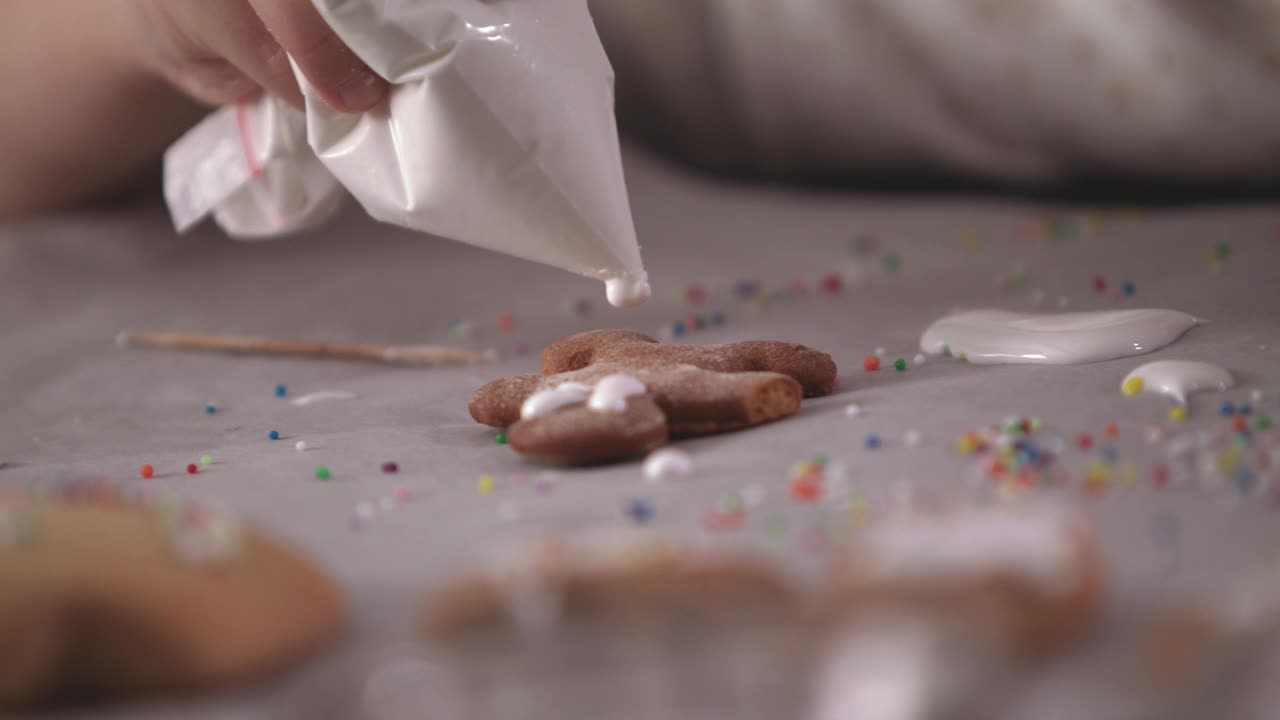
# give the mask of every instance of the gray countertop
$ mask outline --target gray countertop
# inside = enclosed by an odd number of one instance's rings
[[[765,493],[737,535],[748,543],[780,543],[800,555],[806,528],[844,511],[834,503],[800,506],[787,496],[788,468],[819,452],[847,466],[848,486],[872,511],[907,497],[973,497],[975,466],[952,447],[957,435],[1012,415],[1036,416],[1067,441],[1060,462],[1071,471],[1072,497],[1093,454],[1074,450],[1072,438],[1116,422],[1118,463],[1100,496],[1083,501],[1098,521],[1114,576],[1114,625],[1178,598],[1203,596],[1276,565],[1280,526],[1267,472],[1252,493],[1193,474],[1164,491],[1147,481],[1170,442],[1147,443],[1145,427],[1166,422],[1166,399],[1121,396],[1119,380],[1141,361],[1132,359],[1073,366],[975,366],[937,358],[905,372],[863,372],[860,360],[878,347],[911,361],[924,326],[957,306],[1054,311],[1165,306],[1210,319],[1153,357],[1213,360],[1236,372],[1240,385],[1225,395],[1197,395],[1172,437],[1220,427],[1219,400],[1247,401],[1253,387],[1266,392],[1255,413],[1280,414],[1280,203],[1105,211],[966,196],[873,196],[728,186],[690,177],[633,151],[627,157],[634,212],[656,297],[647,306],[625,311],[607,309],[599,283],[495,254],[374,224],[353,210],[316,235],[266,243],[233,243],[210,226],[178,239],[159,204],[71,214],[0,229],[0,485],[96,474],[135,484],[141,463],[158,468],[150,484],[227,503],[308,552],[346,587],[352,604],[352,629],[337,649],[264,687],[214,698],[73,715],[77,717],[349,717],[366,673],[384,654],[412,639],[417,604],[456,565],[489,545],[542,530],[629,523],[622,509],[635,497],[652,504],[656,527],[693,528],[729,493]],[[841,367],[841,389],[832,397],[807,401],[797,418],[752,431],[684,442],[697,467],[690,478],[658,487],[644,482],[638,463],[543,474],[470,420],[465,402],[479,384],[502,375],[536,370],[538,348],[561,336],[598,327],[630,327],[653,333],[693,313],[725,312],[727,323],[685,336],[694,343],[779,338],[831,352]],[[256,334],[296,338],[408,343],[436,342],[497,349],[506,359],[494,366],[416,369],[361,364],[117,350],[112,338],[124,329]],[[810,294],[753,306],[732,296],[733,285],[747,277],[777,288],[805,281]],[[294,397],[318,390],[349,390],[359,397],[298,408],[272,394],[278,382]],[[1092,277],[1136,284],[1135,296],[1115,299],[1092,291]],[[1010,701],[1013,715],[1045,718],[1061,701]],[[695,312],[675,299],[691,281],[707,286],[711,299]],[[846,279],[838,296],[811,292],[821,276],[835,270]],[[1039,679],[1046,698],[1071,687],[1077,700],[1090,695],[1065,680]],[[855,235],[876,238],[878,249],[859,258],[848,247]],[[1221,241],[1231,253],[1213,272],[1205,255]],[[1020,268],[1027,274],[1023,288],[1001,288],[999,279]],[[384,512],[379,504],[403,487],[415,497]],[[193,477],[182,468],[208,452],[216,462]],[[499,332],[496,317],[515,312],[517,329]],[[592,304],[585,317],[564,310],[580,297]],[[909,428],[921,432],[922,444],[909,448],[900,440]],[[1115,717],[1142,717],[1117,702],[1107,706]],[[766,530],[781,517],[789,529],[781,540]],[[901,258],[897,272],[884,269],[885,252]],[[878,451],[863,447],[869,432],[885,441]],[[321,463],[333,471],[328,483],[312,476]],[[387,459],[400,464],[397,476],[378,471]],[[493,478],[492,493],[476,491],[483,474]],[[1124,463],[1133,463],[1137,482],[1126,484]],[[861,405],[860,416],[846,417],[849,402]]]

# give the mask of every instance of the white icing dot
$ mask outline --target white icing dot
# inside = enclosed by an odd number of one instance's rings
[[[917,429],[909,429],[904,433],[903,440],[904,445],[908,447],[915,447],[919,446],[922,440],[922,434]]]
[[[1261,402],[1263,398],[1263,393],[1261,389],[1256,388],[1251,390],[1250,396],[1251,402],[1256,403]]]
[[[913,364],[916,366],[920,366],[926,363],[927,359],[923,353],[917,353],[913,359]]]
[[[643,383],[633,377],[623,374],[618,374],[605,377],[598,382],[588,401],[588,408],[600,412],[622,412],[626,410],[627,398],[645,393],[646,389]]]
[[[676,448],[667,447],[654,451],[645,460],[643,466],[644,477],[649,481],[653,482],[677,476],[688,476],[692,471],[692,461],[689,455],[685,452]]]
[[[306,442],[302,440],[300,440],[295,443],[295,449],[298,451],[304,451],[308,449],[308,446]]]
[[[591,388],[583,384],[574,382],[566,382],[552,389],[539,391],[528,397],[521,406],[521,419],[530,419],[545,416],[563,407],[581,403],[587,400],[591,393]]]
[[[883,357],[887,352],[884,347],[875,347],[874,354],[878,357]]]
[[[845,413],[847,417],[856,417],[860,415],[862,411],[861,406],[857,404],[850,404],[845,407]]]

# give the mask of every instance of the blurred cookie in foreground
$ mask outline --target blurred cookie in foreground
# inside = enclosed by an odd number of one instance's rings
[[[228,514],[205,505],[166,498],[128,497],[101,482],[0,493],[0,690],[0,709],[216,689],[259,680],[322,646],[340,627],[343,602],[333,583],[299,555],[238,522]]]
[[[1067,513],[1009,509],[919,514],[883,520],[852,545],[850,561],[834,587],[817,693],[817,718],[835,720],[869,717],[917,718],[985,716],[1017,673],[1086,639],[1099,613],[1104,593],[1104,570],[1087,523]]]
[[[584,717],[588,711],[613,718],[689,717],[715,710],[716,716],[743,718],[804,717],[809,694],[812,621],[806,596],[768,560],[741,548],[638,531],[603,531],[527,541],[460,577],[429,597],[424,620],[428,646],[448,663],[435,666],[441,689],[431,708],[450,718],[504,717],[513,711],[526,718]]]

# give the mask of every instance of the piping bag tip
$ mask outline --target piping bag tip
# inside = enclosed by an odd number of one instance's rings
[[[641,272],[639,276],[625,274],[605,280],[607,301],[616,308],[624,308],[639,305],[647,301],[651,295],[651,289],[648,282],[647,273]]]

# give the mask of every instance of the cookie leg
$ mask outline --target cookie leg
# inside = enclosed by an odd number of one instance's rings
[[[553,414],[517,422],[508,430],[508,442],[517,452],[555,464],[584,465],[640,456],[667,443],[669,433],[666,417],[650,395],[638,395],[628,398],[626,410],[618,413],[603,413],[590,409],[584,404],[567,408]]]

